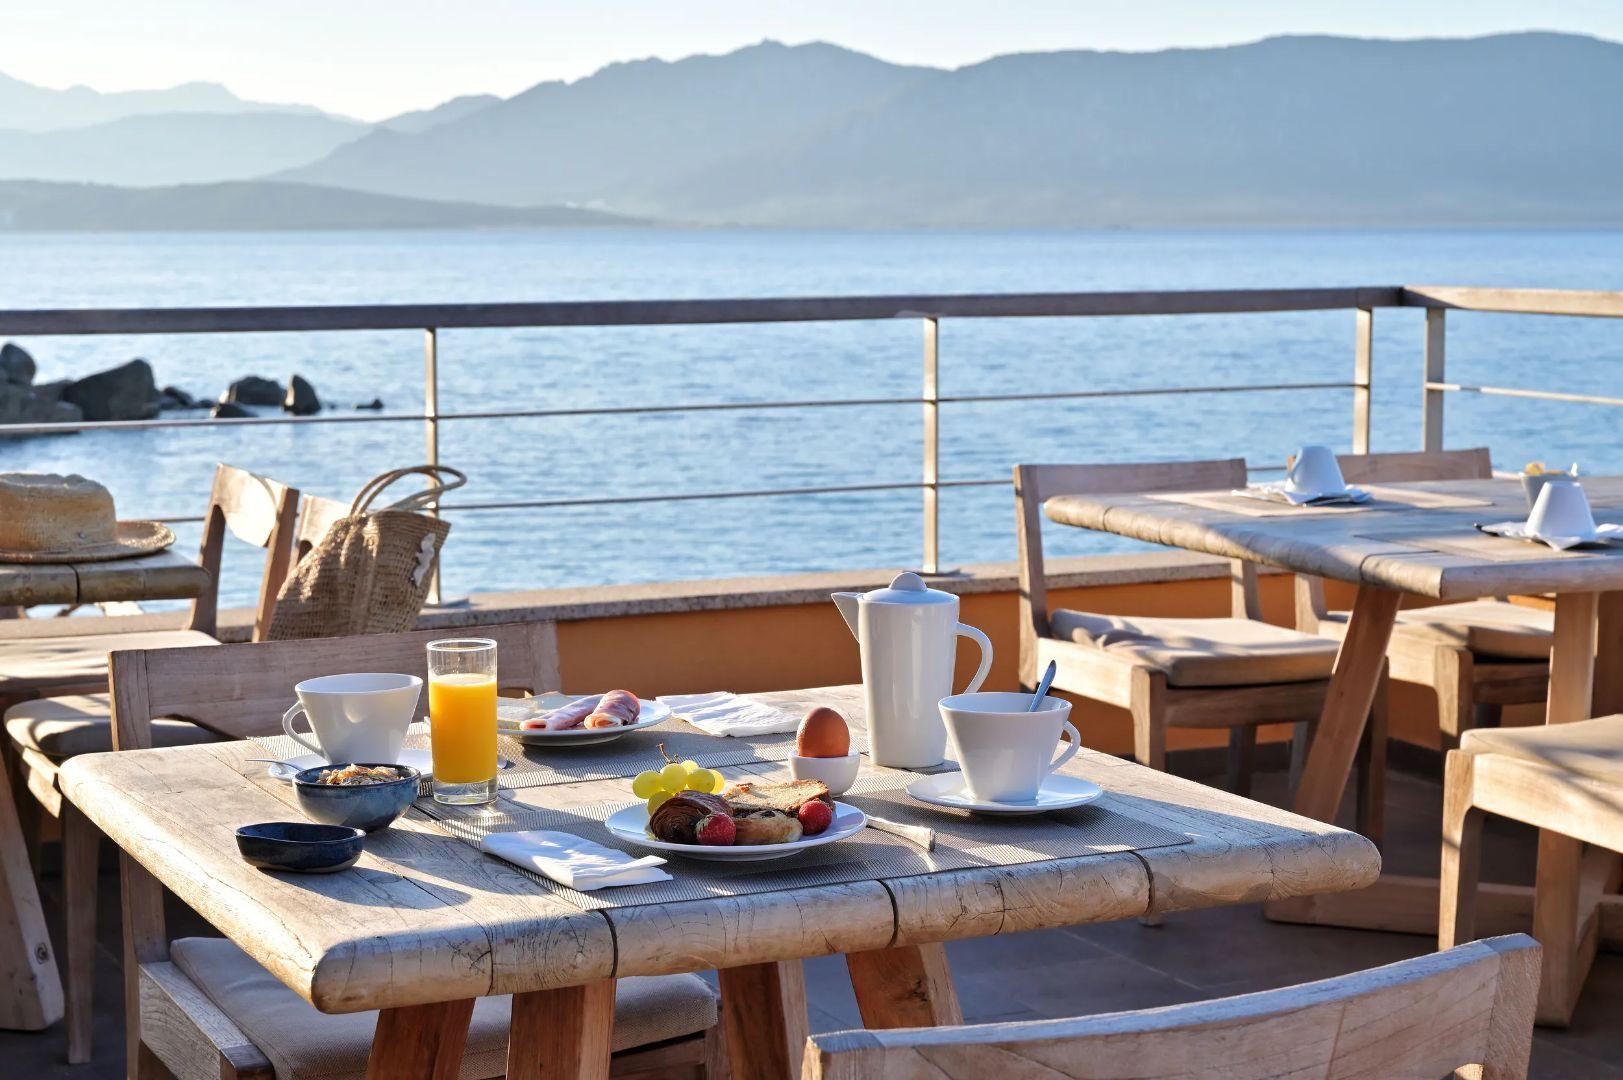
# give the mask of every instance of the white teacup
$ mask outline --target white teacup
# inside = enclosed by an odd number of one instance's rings
[[[1535,536],[1593,538],[1597,530],[1585,492],[1577,480],[1552,478],[1544,482],[1527,522],[1528,531]]]
[[[1346,484],[1334,451],[1330,447],[1319,445],[1306,445],[1301,448],[1286,475],[1286,486],[1293,492],[1307,495],[1338,494],[1346,491]]]
[[[939,708],[970,794],[977,800],[988,802],[1033,803],[1048,775],[1075,755],[1081,746],[1079,732],[1069,723],[1070,702],[1047,696],[1037,711],[1029,713],[1031,694],[1007,692],[981,692],[956,695],[942,699]],[[1070,743],[1057,760],[1053,757],[1062,729],[1070,734]]]
[[[295,691],[299,700],[283,717],[283,731],[293,740],[331,762],[397,763],[408,728],[415,715],[423,683],[420,677],[405,674],[359,673],[317,677],[296,684]],[[293,721],[302,712],[309,721],[314,741],[294,729]]]

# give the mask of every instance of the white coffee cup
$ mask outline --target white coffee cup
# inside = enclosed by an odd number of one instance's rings
[[[981,692],[956,695],[942,699],[939,708],[970,794],[977,800],[988,802],[1033,803],[1047,776],[1074,756],[1080,748],[1080,735],[1068,719],[1071,706],[1068,700],[1047,696],[1037,711],[1029,712],[1031,694],[1008,692]],[[1070,743],[1056,760],[1053,756],[1062,730],[1069,733]]]
[[[283,715],[283,730],[291,739],[331,762],[397,763],[408,728],[415,715],[423,683],[420,677],[402,674],[360,673],[319,677],[299,682],[295,688],[299,701]],[[315,742],[294,729],[293,721],[302,712],[308,719]]]
[[[1576,480],[1552,478],[1544,483],[1528,519],[1527,528],[1532,535],[1543,537],[1574,537],[1583,539],[1594,538],[1597,530],[1584,488]]]
[[[1293,492],[1307,495],[1338,494],[1346,491],[1346,484],[1334,451],[1330,447],[1319,445],[1306,445],[1301,448],[1286,476],[1287,488]]]

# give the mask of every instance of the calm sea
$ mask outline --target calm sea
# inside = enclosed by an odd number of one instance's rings
[[[5,235],[0,270],[0,307],[254,305],[1412,284],[1456,284],[1623,289],[1623,231],[1302,232],[833,232],[565,230],[476,233],[145,235]],[[919,392],[921,340],[916,320],[744,327],[446,331],[441,334],[441,410],[910,395]],[[471,475],[462,501],[568,498],[917,480],[922,422],[915,406],[444,423],[441,456]],[[444,566],[448,593],[906,564],[920,558],[920,496],[909,491],[457,514]],[[941,348],[943,393],[1088,390],[1185,384],[1344,380],[1351,376],[1354,322],[1351,312],[1214,317],[944,321]],[[1243,454],[1254,463],[1277,463],[1301,441],[1350,445],[1350,390],[943,406],[943,478],[1005,477],[1019,460],[1104,461]],[[214,461],[225,460],[346,500],[373,473],[423,458],[421,423],[92,434],[0,442],[0,468],[82,472],[109,485],[124,517],[201,513]],[[395,415],[422,409],[422,336],[418,332],[28,339],[44,380],[79,375],[142,355],[161,380],[212,398],[237,376],[304,374],[340,410],[378,396]],[[1623,324],[1601,320],[1467,314],[1449,317],[1449,378],[1459,381],[1618,395],[1623,387]],[[1447,443],[1490,446],[1500,468],[1536,459],[1598,471],[1623,470],[1622,414],[1600,407],[1455,395],[1448,400]],[[1422,321],[1419,312],[1376,312],[1375,448],[1418,448]],[[960,489],[943,493],[943,556],[954,563],[1008,559],[1015,553],[1007,489]],[[258,568],[238,549],[228,567],[227,602],[250,598]],[[1060,554],[1110,550],[1122,542],[1078,533],[1053,539]],[[178,527],[184,548],[196,545],[195,527]]]

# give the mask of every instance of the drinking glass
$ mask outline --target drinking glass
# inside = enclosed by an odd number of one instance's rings
[[[429,713],[433,770],[432,793],[437,802],[452,804],[484,804],[493,800],[497,790],[497,642],[485,638],[463,638],[432,641],[427,646],[429,685]]]

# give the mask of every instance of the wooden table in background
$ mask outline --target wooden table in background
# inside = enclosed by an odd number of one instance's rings
[[[198,596],[208,584],[208,574],[201,566],[171,550],[156,554],[126,559],[93,562],[42,564],[0,563],[0,606],[65,605],[164,599],[189,599]]]
[[[296,817],[291,790],[246,780],[253,744],[224,744],[84,756],[66,764],[60,778],[65,794],[133,859],[306,1000],[329,1013],[383,1008],[379,1032],[392,1030],[429,1006],[488,995],[515,994],[513,1045],[539,1046],[532,1022],[551,1027],[550,1049],[590,1075],[606,1075],[607,1024],[555,1025],[551,1018],[604,1007],[603,981],[624,976],[720,970],[723,1021],[737,1077],[797,1077],[807,1029],[801,959],[845,953],[864,1022],[872,1028],[960,1022],[942,943],[949,940],[1361,888],[1380,873],[1375,846],[1354,833],[1088,750],[1076,755],[1064,772],[1094,780],[1119,797],[1113,809],[1191,836],[1187,845],[707,899],[584,911],[502,862],[420,820],[407,819],[372,837],[357,869],[330,876],[276,875],[253,870],[237,854],[232,831],[243,823]],[[561,808],[628,800],[628,779],[528,788],[502,796],[530,806]],[[756,695],[795,710],[814,702],[832,704],[862,723],[859,686]],[[395,1075],[427,1074],[438,1040],[428,1038],[414,1062],[391,1062]],[[781,774],[781,765],[723,768],[728,777]]]
[[[1298,814],[1332,821],[1343,798],[1403,593],[1443,600],[1555,593],[1555,626],[1546,721],[1553,724],[1623,711],[1623,557],[1623,547],[1567,552],[1479,533],[1472,523],[1525,519],[1528,508],[1518,479],[1485,480],[1380,484],[1382,490],[1428,492],[1486,501],[1469,507],[1329,509],[1306,508],[1261,516],[1224,505],[1228,493],[1190,493],[1201,501],[1182,502],[1177,494],[1069,496],[1049,500],[1044,513],[1055,522],[1353,583],[1358,586],[1350,621],[1295,800]],[[1385,874],[1375,888],[1343,897],[1306,898],[1269,904],[1269,915],[1277,919],[1436,934],[1437,880]],[[1595,915],[1602,935],[1623,936],[1623,905],[1615,898],[1597,899],[1597,910],[1579,912],[1575,880],[1571,910],[1541,912],[1535,934],[1549,946],[1571,938]],[[1532,889],[1500,885],[1484,887],[1479,930],[1486,935],[1525,929],[1532,914]],[[1588,477],[1582,481],[1598,521],[1623,522],[1623,477]],[[1579,845],[1566,837],[1541,833],[1539,874],[1577,872]],[[1614,660],[1596,668],[1597,647]],[[1603,888],[1585,893],[1600,898]]]

